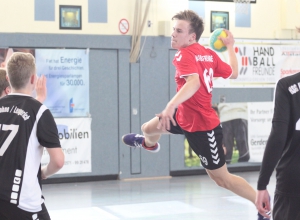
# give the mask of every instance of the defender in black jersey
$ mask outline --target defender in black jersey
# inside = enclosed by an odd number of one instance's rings
[[[46,78],[45,75],[40,75],[42,76],[38,78],[35,86],[36,100],[40,101],[42,103],[44,102],[47,96]],[[7,73],[7,72],[5,68],[0,68],[0,98],[5,96],[8,95],[11,91],[11,89],[6,77]]]
[[[8,62],[7,67],[8,78],[11,86],[12,93],[0,99],[0,219],[19,220],[27,220],[40,219],[38,220],[51,219],[44,204],[41,188],[41,179],[44,179],[57,172],[64,165],[64,155],[60,146],[57,128],[53,117],[48,108],[30,96],[35,87],[37,77],[35,71],[35,61],[33,56],[28,53],[14,53]],[[41,158],[44,146],[50,155],[50,163],[44,167],[41,167]]]
[[[269,194],[267,188],[271,175],[276,166],[276,179],[277,179],[273,211],[273,220],[300,220],[300,73],[296,74],[280,79],[276,85],[275,96],[274,112],[271,132],[266,147],[263,159],[257,186],[258,192],[256,202],[257,209],[261,214],[271,209],[269,201]],[[262,207],[264,203],[265,208]]]

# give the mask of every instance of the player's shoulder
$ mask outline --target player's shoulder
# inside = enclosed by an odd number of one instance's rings
[[[276,91],[284,91],[288,93],[289,94],[293,95],[297,94],[297,97],[300,93],[300,72],[295,74],[287,76],[286,76],[278,80],[278,81],[276,84]]]
[[[43,104],[34,98],[30,96],[27,96],[26,98],[26,102],[28,102],[28,104],[38,107],[41,107]]]
[[[30,96],[17,94],[10,94],[4,97],[0,98],[0,103],[2,104],[17,105],[21,105],[25,108],[30,109],[39,109],[43,104],[38,101],[34,98]]]
[[[198,43],[194,43],[186,47],[181,48],[180,51],[183,52],[189,53],[191,52],[198,51],[196,52],[201,51],[209,51],[207,50],[213,51],[209,49]]]
[[[206,56],[214,57],[218,55],[215,52],[208,48],[203,46],[198,43],[196,43],[186,47],[182,48],[179,50],[177,52],[175,56],[177,56],[181,55],[181,56],[186,58],[195,57],[197,61],[197,57],[200,56]]]
[[[290,75],[284,77],[278,80],[278,84],[289,84],[298,83],[296,84],[300,83],[300,72]]]

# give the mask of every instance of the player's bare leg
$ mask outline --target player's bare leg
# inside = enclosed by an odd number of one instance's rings
[[[143,133],[143,135],[137,134],[132,133],[124,135],[122,138],[123,142],[127,145],[134,148],[144,148],[144,149],[154,153],[158,152],[160,150],[160,146],[158,142],[161,136],[161,134],[168,134],[170,133],[157,128],[159,122],[159,118],[158,117],[154,117],[154,118],[147,122],[143,124],[141,128]]]
[[[246,180],[241,177],[232,174],[228,172],[226,163],[221,168],[214,170],[206,170],[211,179],[214,180],[217,185],[224,188],[229,190],[238,195],[250,201],[254,204],[255,204],[256,192],[253,188]]]
[[[162,134],[168,134],[170,133],[166,131],[162,131],[162,129],[158,129],[157,127],[159,123],[159,119],[158,117],[154,117],[154,118],[143,124],[141,128],[144,136],[145,138],[145,145],[149,147],[152,146],[154,146],[159,140]]]

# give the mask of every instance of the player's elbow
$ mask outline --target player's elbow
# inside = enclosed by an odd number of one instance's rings
[[[53,168],[55,168],[55,170],[60,170],[64,165],[65,161],[65,157],[63,152],[61,151],[58,152],[60,153],[56,153],[55,156],[54,155],[51,159],[50,157],[50,162]]]
[[[60,158],[56,161],[56,165],[57,169],[60,169],[64,166],[65,160],[64,154],[62,154],[61,158]]]
[[[238,77],[238,71],[233,71],[231,77],[230,75],[230,79],[237,79]]]
[[[56,165],[57,169],[61,170],[60,169],[64,166],[64,157],[62,160],[58,161],[57,161]]]

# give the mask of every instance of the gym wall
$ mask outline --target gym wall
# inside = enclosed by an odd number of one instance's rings
[[[172,0],[152,0],[147,18],[150,22],[150,27],[146,26],[143,30],[141,41],[143,46],[138,62],[130,64],[129,59],[131,47],[131,38],[134,22],[135,0],[71,0],[33,0],[19,1],[15,0],[7,1],[1,0],[2,10],[0,14],[1,27],[0,40],[0,47],[65,48],[90,48],[90,108],[92,120],[92,172],[63,175],[56,175],[46,181],[50,182],[83,181],[88,180],[137,178],[159,176],[167,176],[176,171],[188,171],[192,169],[184,167],[183,149],[175,146],[181,137],[165,136],[161,139],[162,150],[157,154],[152,154],[138,149],[134,150],[130,149],[121,142],[121,135],[131,132],[140,132],[140,127],[142,123],[152,118],[157,113],[161,111],[175,92],[174,78],[174,68],[171,63],[176,50],[170,49],[170,37],[172,26],[170,19],[177,12],[189,7],[189,0]],[[257,0],[256,4],[251,4],[251,28],[234,28],[234,3],[205,2],[206,15],[204,19],[206,26],[203,37],[209,37],[210,10],[223,10],[228,7],[231,18],[230,28],[236,38],[267,39],[299,39],[292,26],[298,26],[296,12],[289,14],[282,6],[287,0]],[[273,88],[250,89],[238,88],[224,89],[214,89],[214,97],[213,102],[218,102],[219,95],[225,95],[228,102],[240,102],[273,101]],[[82,5],[82,30],[59,30],[59,5]],[[124,35],[119,32],[119,21],[124,18],[128,20],[130,27],[128,33]],[[296,24],[282,26],[282,17],[286,17],[285,21],[292,22]],[[101,16],[89,14],[94,8],[99,9]],[[142,0],[142,16],[146,6],[147,0]],[[105,12],[106,7],[107,16],[102,16]]]
[[[71,0],[35,0],[19,1],[15,0],[7,1],[1,0],[2,10],[0,15],[1,29],[1,33],[36,33],[89,35],[122,35],[118,28],[119,21],[124,18],[128,20],[130,25],[129,31],[126,35],[131,35],[134,22],[135,0]],[[193,10],[198,11],[197,7],[204,7],[204,19],[206,27],[202,37],[208,37],[210,33],[209,27],[210,23],[210,11],[229,11],[229,15],[230,29],[236,38],[267,39],[296,39],[300,37],[295,33],[294,28],[300,25],[300,5],[299,1],[279,0],[257,0],[255,4],[251,4],[251,28],[243,28],[235,27],[235,4],[217,1],[197,1],[192,1],[194,6]],[[158,36],[161,30],[160,26],[161,22],[169,22],[174,13],[189,7],[190,0],[176,0],[176,4],[171,0],[152,0],[147,18],[152,23],[151,27],[143,29],[143,35]],[[59,30],[59,5],[77,5],[82,7],[82,30]],[[145,10],[147,1],[143,0],[141,10]],[[167,27],[167,33],[171,33],[172,24]]]

